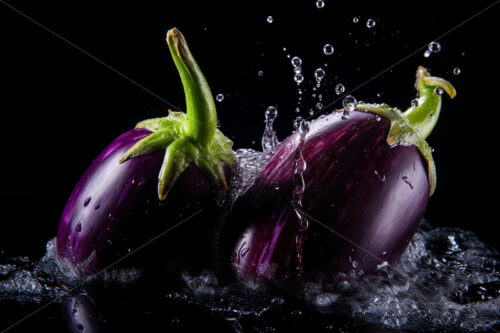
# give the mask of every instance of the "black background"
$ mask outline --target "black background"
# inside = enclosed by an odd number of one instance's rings
[[[450,80],[459,92],[455,100],[444,97],[440,121],[428,141],[433,148],[438,174],[437,189],[429,204],[426,216],[434,225],[455,226],[475,231],[486,241],[498,247],[497,168],[499,111],[498,106],[498,54],[495,49],[498,43],[500,5],[495,6],[438,40],[442,46],[442,51],[425,59],[422,47],[494,2],[477,1],[460,4],[455,1],[388,2],[367,4],[356,1],[326,1],[324,9],[317,9],[314,0],[296,2],[208,1],[105,3],[84,1],[8,2],[22,12],[174,105],[183,108],[184,102],[182,87],[165,42],[166,30],[178,27],[184,34],[215,95],[223,92],[225,99],[217,105],[222,131],[234,141],[236,148],[259,148],[265,107],[275,104],[280,112],[275,126],[281,140],[291,132],[297,96],[292,67],[286,54],[303,58],[305,96],[310,97],[314,69],[321,66],[327,73],[321,89],[326,104],[335,100],[334,86],[341,81],[348,92],[414,52],[419,51],[352,93],[358,100],[386,103],[405,109],[416,94],[413,87],[415,70],[419,64],[430,68],[433,74]],[[6,6],[0,3],[0,112],[1,116],[0,185],[1,230],[0,247],[3,256],[16,255],[41,256],[46,241],[55,235],[59,218],[67,198],[81,175],[95,156],[112,140],[141,120],[165,115],[169,107],[163,101],[140,88]],[[321,53],[324,43],[331,43],[336,49],[331,57]],[[365,27],[368,17],[377,21],[373,30]],[[316,103],[310,98],[304,104],[306,110]],[[462,73],[456,77],[452,72],[456,66]],[[340,101],[325,111],[341,107]],[[268,15],[273,17],[273,24],[265,22]],[[359,17],[359,24],[352,23],[353,16]]]

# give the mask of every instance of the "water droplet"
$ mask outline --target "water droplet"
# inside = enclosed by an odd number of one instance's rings
[[[272,22],[273,24],[273,17],[272,16],[268,16],[266,20],[267,20],[267,22],[271,24]]]
[[[430,57],[431,53],[429,50],[426,50],[424,53],[424,57],[426,58]]]
[[[385,180],[385,174],[381,173],[376,170],[374,172],[378,179],[382,182],[386,181]]]
[[[354,260],[353,262],[352,260],[352,265],[355,269],[356,268],[359,266],[358,262]]]
[[[296,113],[299,113],[301,111],[300,108],[301,107],[296,107],[295,110]]]
[[[78,222],[78,223],[75,228],[76,233],[77,232],[81,232],[82,226],[81,227],[81,222]]]
[[[438,42],[432,41],[434,42],[429,43],[428,48],[429,51],[433,53],[437,53],[441,51],[441,44]]]
[[[300,66],[295,66],[294,69],[294,73],[295,73],[297,74],[302,72],[302,67]]]
[[[277,116],[278,112],[276,107],[272,106],[269,106],[266,110],[265,112],[266,120],[273,121],[274,121]]]
[[[367,20],[366,24],[367,28],[371,29],[371,28],[375,27],[376,23],[376,21],[375,20],[370,18],[370,19]]]
[[[411,103],[411,107],[414,107],[415,108],[419,106],[418,98],[417,100],[416,98],[412,100]]]
[[[335,93],[338,95],[339,95],[345,92],[345,86],[342,84],[340,83],[336,85],[335,89]]]
[[[316,104],[316,108],[319,110],[323,108],[323,104],[319,102]]]
[[[353,17],[352,22],[353,20],[353,23],[357,24],[359,22],[359,18],[357,17]]]
[[[434,92],[437,96],[441,96],[443,94],[444,90],[442,88],[438,87],[434,90]]]
[[[299,84],[303,82],[304,78],[304,76],[300,73],[296,74],[295,73],[294,79],[297,84]]]
[[[222,94],[218,94],[216,97],[216,101],[218,102],[222,102],[224,99],[224,95]]]
[[[317,0],[316,3],[316,7],[319,9],[324,8],[325,4],[324,0]]]
[[[350,112],[355,110],[357,103],[357,102],[356,98],[351,95],[347,95],[343,100],[343,104],[344,110]]]
[[[323,48],[323,51],[325,55],[332,55],[334,52],[334,47],[330,44],[325,44]]]
[[[316,79],[316,80],[318,83],[324,78],[326,74],[324,70],[321,68],[319,68],[315,70],[314,75]]]
[[[380,121],[381,119],[382,118],[378,115],[375,116],[376,121]]]
[[[91,200],[91,196],[90,196],[86,198],[84,202],[84,207],[87,207]]]
[[[294,56],[291,60],[291,62],[294,67],[299,66],[302,64],[302,59],[300,57],[296,56]]]
[[[461,70],[459,67],[455,67],[453,70],[453,74],[456,75],[460,75],[461,71]]]
[[[413,188],[413,186],[409,178],[410,177],[404,176],[402,178],[405,183],[409,185],[412,190]]]
[[[303,118],[299,116],[300,117],[296,117],[294,121],[294,129],[298,131],[301,134],[306,134],[309,130],[309,123]]]
[[[264,74],[265,73],[261,70],[259,71],[258,72],[258,76],[262,77]]]

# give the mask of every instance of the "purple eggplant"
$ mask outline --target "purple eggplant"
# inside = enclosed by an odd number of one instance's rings
[[[167,33],[167,42],[184,87],[186,98],[186,113],[169,111],[168,117],[142,121],[133,129],[119,136],[95,159],[77,184],[66,205],[60,221],[57,237],[57,252],[60,260],[66,263],[76,274],[83,275],[93,274],[123,255],[189,215],[199,208],[205,208],[215,203],[213,191],[227,189],[226,175],[233,163],[234,157],[231,148],[232,142],[217,129],[217,118],[213,98],[207,83],[190,52],[182,34],[175,28]]]
[[[343,110],[318,118],[310,123],[302,122],[298,130],[279,145],[254,183],[234,204],[229,229],[224,236],[229,245],[233,267],[238,277],[244,279],[275,280],[302,277],[326,278],[357,277],[387,263],[393,263],[406,249],[423,216],[428,201],[435,188],[435,169],[430,149],[425,140],[435,125],[440,111],[443,88],[453,99],[456,90],[446,81],[429,75],[423,67],[418,68],[416,86],[420,96],[405,113],[384,104],[347,104]],[[297,157],[303,163],[302,172],[297,167]]]

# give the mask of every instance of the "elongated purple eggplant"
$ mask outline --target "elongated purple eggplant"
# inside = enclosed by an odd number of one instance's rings
[[[229,235],[233,266],[238,276],[243,279],[255,278],[272,279],[310,275],[324,274],[329,278],[346,276],[357,277],[386,263],[393,263],[406,249],[423,216],[428,201],[435,188],[435,169],[430,149],[425,140],[435,126],[441,107],[441,95],[444,89],[453,99],[456,90],[446,81],[429,75],[423,67],[418,67],[416,84],[419,94],[418,102],[404,112],[382,104],[350,104],[346,109],[312,121],[309,125],[309,132],[297,131],[280,144],[271,156],[268,163],[253,185],[233,206]],[[298,156],[305,163],[299,175],[294,167]],[[299,184],[298,191],[306,190],[299,199],[293,194]]]
[[[57,250],[59,258],[78,274],[84,275],[94,273],[131,249],[156,235],[198,208],[214,203],[212,190],[227,188],[224,165],[228,171],[234,158],[231,148],[232,142],[217,129],[217,118],[213,98],[207,83],[189,50],[182,34],[175,28],[167,33],[167,42],[182,81],[186,97],[186,113],[170,111],[168,117],[146,120],[139,123],[136,128],[123,134],[111,143],[93,162],[77,184],[66,205],[60,221],[57,237]]]

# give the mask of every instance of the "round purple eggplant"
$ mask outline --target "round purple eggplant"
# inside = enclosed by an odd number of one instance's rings
[[[167,42],[182,81],[186,97],[186,113],[170,111],[167,117],[141,121],[135,128],[118,137],[95,159],[79,181],[67,203],[60,221],[57,237],[57,252],[60,260],[78,275],[86,275],[95,273],[135,248],[199,209],[210,211],[209,207],[215,205],[215,191],[227,190],[226,174],[233,163],[232,142],[217,129],[217,119],[214,101],[207,83],[189,50],[183,35],[175,28],[167,33]]]
[[[435,170],[430,149],[424,140],[435,125],[440,110],[443,88],[453,97],[455,92],[452,86],[444,80],[430,76],[421,66],[417,72],[417,87],[421,97],[405,113],[383,104],[366,104],[350,105],[344,110],[316,119],[308,125],[310,131],[297,131],[280,144],[270,157],[267,165],[247,192],[235,202],[227,233],[233,266],[238,278],[271,280],[301,277],[357,277],[387,263],[393,263],[406,249],[423,216],[428,200],[435,187]],[[305,164],[299,176],[303,183],[299,190],[305,190],[297,205],[297,169],[294,165],[298,155]]]

